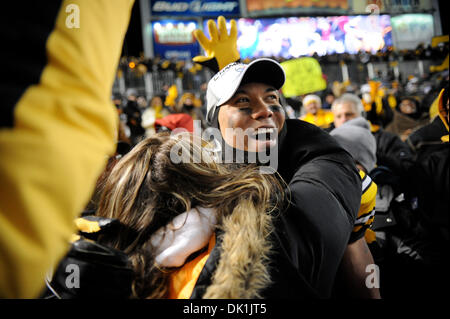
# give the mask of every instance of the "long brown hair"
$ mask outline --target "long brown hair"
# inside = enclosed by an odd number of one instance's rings
[[[103,237],[98,240],[128,254],[136,275],[132,289],[132,297],[141,298],[162,298],[167,296],[169,275],[171,270],[159,268],[154,261],[154,248],[150,243],[150,236],[158,229],[167,225],[173,218],[197,205],[216,209],[219,228],[225,216],[229,216],[238,207],[245,207],[261,214],[267,214],[276,209],[284,200],[283,188],[275,175],[261,174],[258,167],[248,165],[231,169],[215,162],[207,149],[193,142],[193,137],[177,139],[161,132],[140,142],[116,164],[105,183],[97,212],[99,216],[118,219],[124,227],[113,237]],[[172,159],[175,147],[180,151],[189,151],[189,159],[176,164]],[[261,236],[268,236],[269,230]]]

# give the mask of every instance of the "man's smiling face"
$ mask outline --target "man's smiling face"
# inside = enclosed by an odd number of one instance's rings
[[[285,119],[284,111],[280,103],[279,94],[275,88],[267,84],[251,82],[240,86],[233,96],[224,104],[219,108],[218,120],[221,133],[226,143],[234,148],[252,152],[258,152],[266,150],[276,145],[278,132],[282,129]]]

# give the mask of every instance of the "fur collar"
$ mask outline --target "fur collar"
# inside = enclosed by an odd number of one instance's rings
[[[268,265],[270,260],[269,257],[272,247],[269,239],[272,228],[272,217],[267,213],[262,213],[250,205],[244,200],[242,203],[236,206],[232,214],[223,218],[221,223],[223,232],[221,236],[220,258],[216,269],[213,275],[212,280],[203,297],[209,299],[247,299],[262,298],[261,294],[263,290],[269,286],[271,282]]]

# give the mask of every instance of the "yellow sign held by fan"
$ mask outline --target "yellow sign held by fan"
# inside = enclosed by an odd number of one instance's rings
[[[284,96],[289,97],[298,96],[324,90],[327,86],[325,79],[323,78],[320,65],[316,59],[309,57],[304,57],[283,62],[281,64],[286,74],[286,80],[282,90]]]

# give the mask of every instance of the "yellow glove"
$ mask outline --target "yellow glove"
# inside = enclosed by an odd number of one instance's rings
[[[193,58],[193,61],[203,65],[217,72],[230,63],[238,61],[240,57],[239,51],[237,49],[237,27],[235,19],[230,20],[231,26],[229,35],[226,28],[226,21],[223,16],[219,16],[217,20],[218,28],[213,20],[208,20],[207,24],[211,40],[207,38],[203,32],[198,29],[194,30],[193,34],[201,46],[206,51],[206,56],[197,56]]]
[[[178,96],[178,93],[176,85],[172,85],[168,90],[168,93],[164,103],[167,106],[173,108],[175,107],[176,103],[175,101]]]

